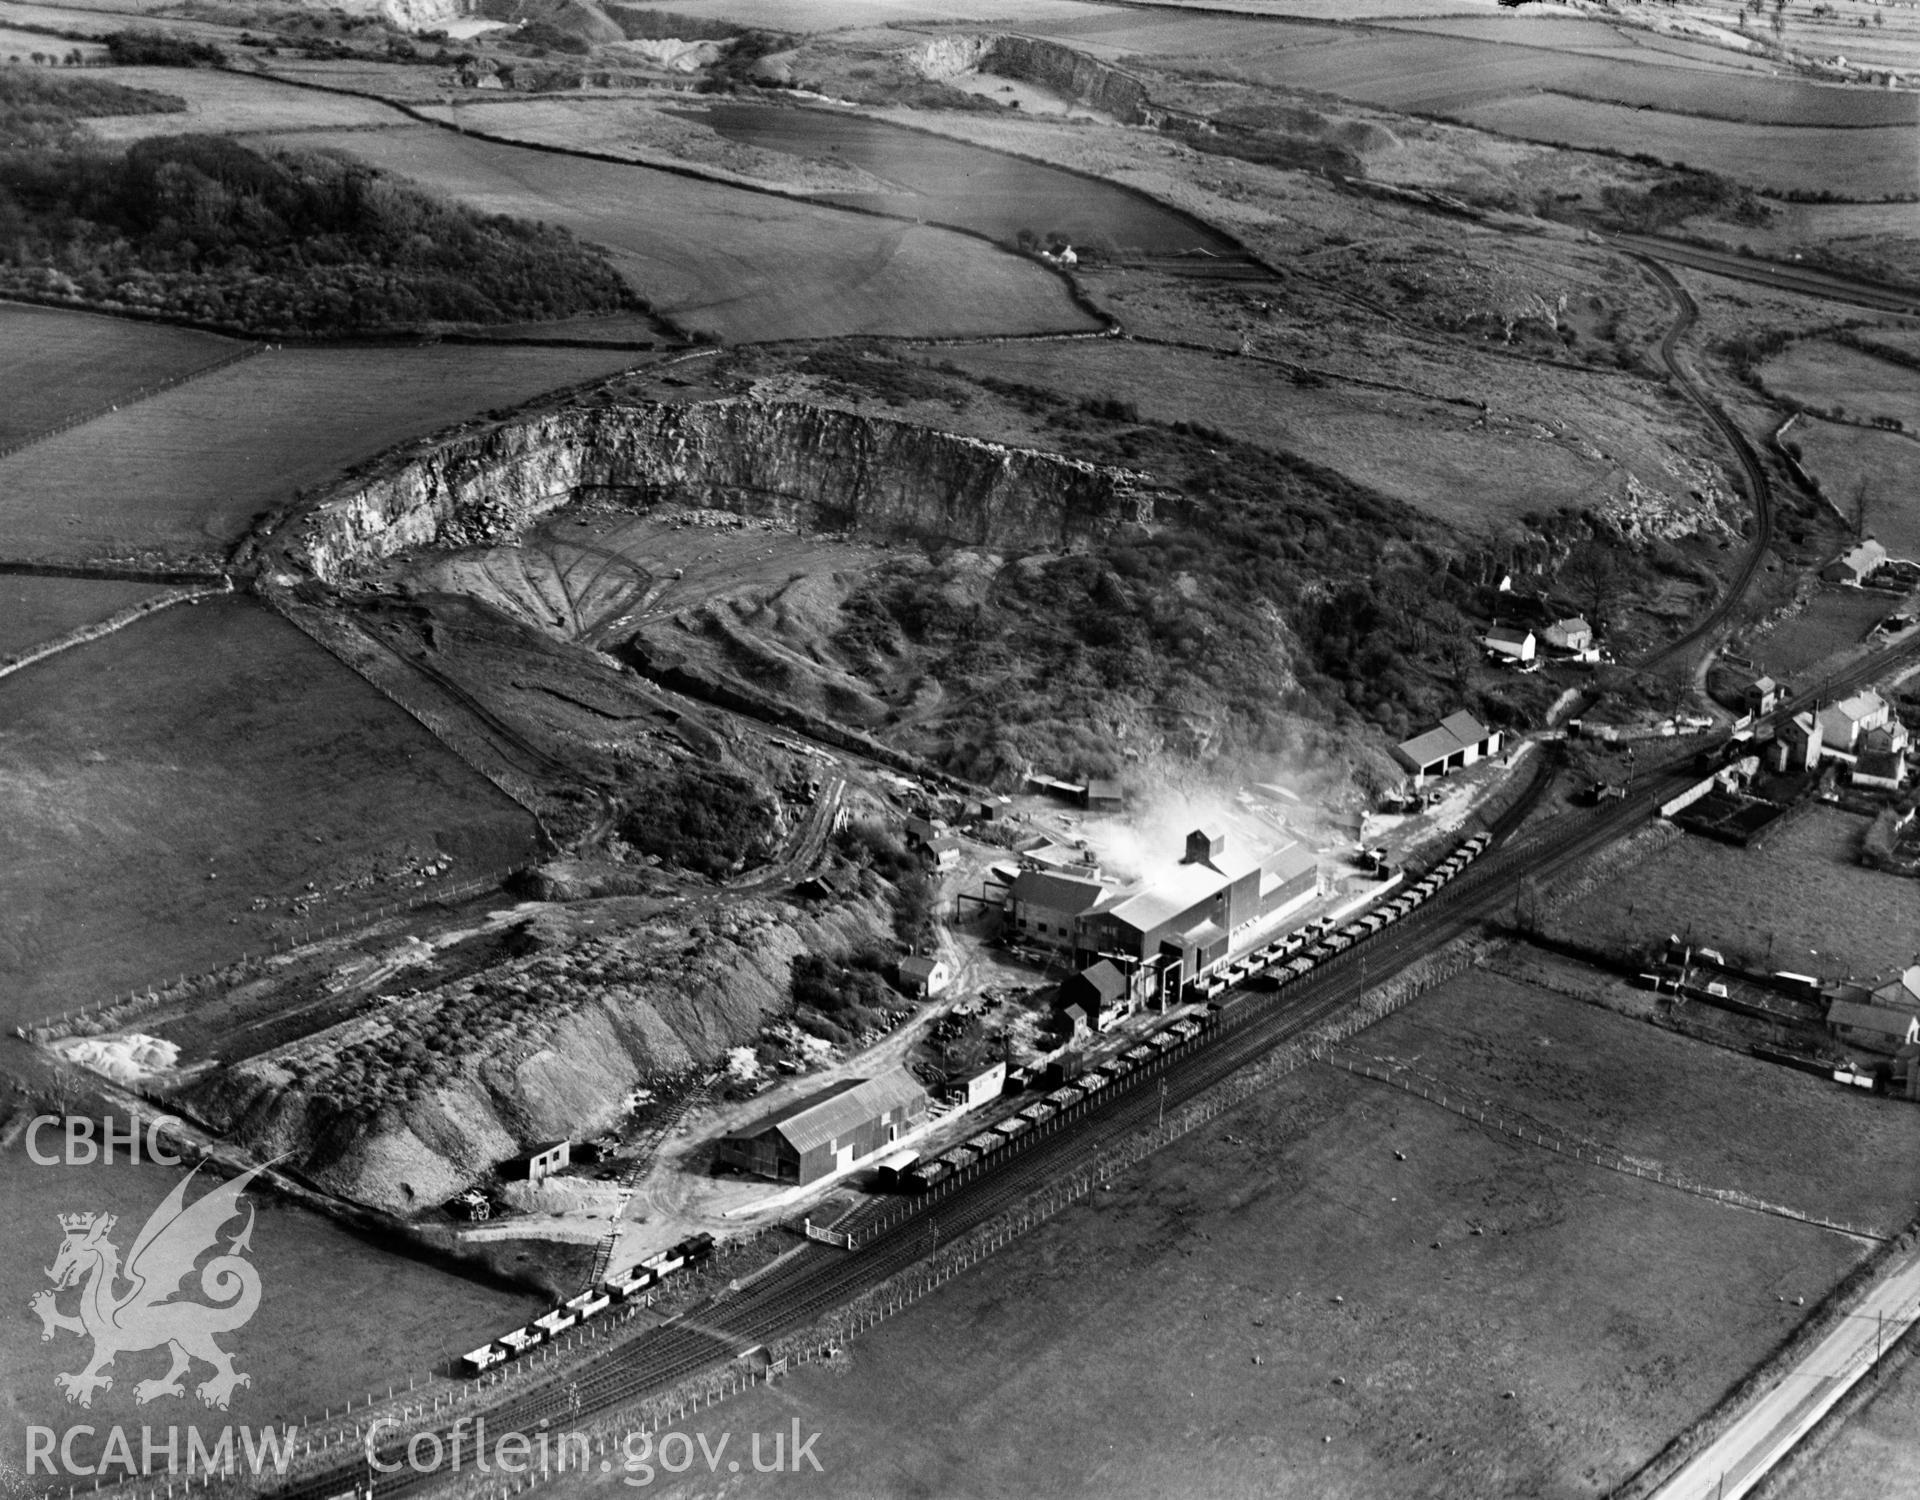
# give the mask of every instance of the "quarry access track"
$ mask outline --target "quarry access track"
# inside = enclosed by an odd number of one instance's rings
[[[1754,511],[1754,531],[1740,566],[1715,605],[1683,633],[1637,663],[1644,670],[1686,653],[1723,627],[1743,601],[1772,545],[1774,530],[1774,504],[1771,488],[1759,457],[1744,433],[1686,370],[1678,355],[1678,343],[1691,329],[1699,316],[1696,302],[1668,268],[1648,253],[1629,251],[1675,303],[1676,317],[1659,344],[1660,358],[1677,388],[1706,416],[1732,450],[1740,466]]]

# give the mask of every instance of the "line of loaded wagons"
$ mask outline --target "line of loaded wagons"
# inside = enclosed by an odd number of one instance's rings
[[[1266,990],[1278,989],[1307,975],[1319,964],[1397,921],[1433,896],[1490,846],[1493,836],[1483,831],[1465,840],[1461,846],[1414,885],[1343,926],[1325,917],[1239,958],[1193,986],[1196,997],[1209,1000],[1238,984]]]
[[[712,1234],[698,1233],[581,1293],[529,1323],[461,1356],[463,1372],[475,1375],[520,1356],[606,1311],[610,1306],[638,1299],[650,1301],[651,1293],[667,1276],[710,1258],[716,1245]]]
[[[879,1163],[877,1186],[911,1192],[927,1190],[1100,1092],[1131,1073],[1200,1035],[1218,1019],[1210,1015],[1183,1018],[1148,1036],[1124,1052],[1082,1072],[960,1144],[927,1159],[912,1151],[901,1151]]]
[[[888,1157],[879,1164],[877,1186],[911,1192],[930,1189],[1157,1057],[1202,1033],[1217,1022],[1220,1007],[1216,1002],[1205,1016],[1185,1018],[1144,1038],[1140,1043],[1084,1072],[964,1142],[928,1159],[908,1149]],[[1324,918],[1246,955],[1189,989],[1192,998],[1209,1000],[1237,984],[1273,991],[1305,975],[1324,961],[1377,932],[1428,900],[1491,845],[1492,835],[1482,831],[1470,837],[1445,860],[1395,898],[1343,926]]]

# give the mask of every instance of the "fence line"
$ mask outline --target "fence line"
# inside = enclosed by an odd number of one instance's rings
[[[119,397],[117,401],[107,402],[86,410],[71,414],[57,423],[0,447],[0,460],[127,406],[141,402],[202,377],[216,373],[264,352],[266,345],[256,344],[230,353],[208,364],[136,389]]]
[[[1435,1080],[1423,1080],[1406,1069],[1353,1059],[1332,1049],[1320,1060],[1355,1075],[1389,1085],[1516,1140],[1620,1174],[1632,1176],[1726,1205],[1809,1224],[1875,1243],[1887,1243],[1892,1237],[1885,1233],[1776,1204],[1738,1190],[1705,1186],[1655,1163],[1641,1161],[1569,1133],[1558,1132],[1517,1112],[1452,1096]]]
[[[141,600],[100,621],[74,629],[21,655],[0,660],[0,678],[10,675],[47,658],[112,634],[153,613],[184,602],[232,593],[231,580],[220,586],[202,586],[181,589]]]

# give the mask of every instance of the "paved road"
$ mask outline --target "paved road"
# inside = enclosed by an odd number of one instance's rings
[[[1920,1318],[1920,1251],[1897,1259],[1870,1295],[1775,1382],[1721,1437],[1697,1454],[1657,1491],[1653,1500],[1738,1500],[1766,1475],[1876,1362],[1882,1349],[1890,1346]]]

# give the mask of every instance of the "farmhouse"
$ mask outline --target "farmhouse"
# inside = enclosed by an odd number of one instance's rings
[[[1819,716],[1824,755],[1850,755],[1856,752],[1864,735],[1869,731],[1886,727],[1893,719],[1891,706],[1875,692],[1868,689],[1820,709]]]
[[[872,1079],[843,1081],[719,1139],[716,1156],[722,1164],[777,1181],[804,1184],[817,1181],[889,1146],[923,1119],[929,1106],[926,1092],[904,1069],[896,1067]]]
[[[1546,646],[1557,651],[1571,653],[1584,653],[1593,646],[1593,629],[1583,617],[1575,616],[1554,622],[1543,629],[1541,639]]]
[[[1779,728],[1771,748],[1771,761],[1774,771],[1783,774],[1793,774],[1813,769],[1821,757],[1823,742],[1820,722],[1811,713],[1803,712],[1794,715]]]
[[[1857,1048],[1891,1054],[1899,1048],[1920,1039],[1920,1016],[1910,1011],[1893,1009],[1874,1004],[1835,999],[1829,1007],[1827,1021],[1838,1039]]]
[[[1076,922],[1110,892],[1109,888],[1096,882],[1043,871],[1025,871],[1015,879],[1010,889],[1007,910],[1012,936],[1063,949],[1073,948]]]
[[[898,968],[900,986],[909,994],[919,998],[929,998],[943,993],[952,982],[952,970],[945,960],[935,957],[908,957],[900,961]]]
[[[1536,653],[1536,639],[1532,631],[1519,627],[1494,626],[1483,639],[1483,643],[1490,653],[1525,663],[1534,660]]]
[[[1748,713],[1759,714],[1770,713],[1779,703],[1782,692],[1781,686],[1772,677],[1763,675],[1748,685],[1743,695],[1743,706]]]
[[[1394,751],[1396,758],[1413,773],[1416,787],[1428,779],[1443,776],[1453,770],[1473,765],[1481,759],[1499,753],[1501,741],[1500,732],[1489,730],[1469,713],[1460,711],[1444,718],[1438,727],[1399,744]]]
[[[1824,581],[1859,586],[1888,560],[1888,554],[1883,546],[1870,536],[1823,568],[1820,575]]]

